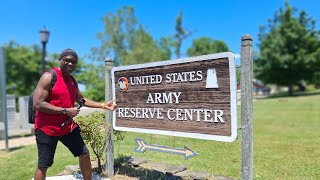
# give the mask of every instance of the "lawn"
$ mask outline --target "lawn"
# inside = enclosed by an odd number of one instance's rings
[[[320,133],[319,129],[320,121],[320,94],[304,96],[275,98],[254,100],[254,179],[320,179],[320,150],[319,146],[320,140]],[[240,179],[241,159],[241,131],[239,131],[239,136],[237,140],[231,143],[185,138],[145,134],[135,133],[126,133],[125,141],[115,142],[115,156],[124,155],[144,158],[152,161],[161,162],[178,165],[185,165],[189,170],[198,171],[206,171],[210,173],[232,177]],[[0,178],[2,180],[31,179],[34,171],[37,160],[36,145],[31,145],[20,149],[12,150],[9,154],[0,150],[0,167],[1,171]],[[134,138],[143,138],[147,143],[179,148],[186,146],[198,153],[198,156],[185,160],[182,156],[151,151],[147,151],[143,153],[137,153],[133,151],[137,146]],[[72,164],[77,164],[77,161],[67,149],[60,144],[58,147],[54,165],[48,171],[48,175],[51,176],[56,174],[64,169],[65,165]]]

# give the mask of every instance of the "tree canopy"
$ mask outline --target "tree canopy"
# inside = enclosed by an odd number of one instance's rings
[[[182,27],[182,12],[176,17],[175,34],[169,37],[161,37],[157,41],[149,34],[144,26],[140,24],[135,15],[133,7],[125,6],[114,13],[108,13],[101,19],[104,23],[102,32],[97,33],[97,37],[101,43],[99,46],[92,48],[92,53],[86,57],[92,59],[93,64],[89,62],[85,63],[80,59],[74,74],[79,84],[85,84],[86,90],[83,94],[87,97],[97,101],[104,100],[105,92],[105,74],[104,61],[106,57],[111,57],[114,62],[114,66],[124,65],[139,64],[170,59],[172,53],[170,48],[174,48],[175,55],[179,58],[181,53],[180,50],[183,40],[193,33]],[[7,74],[7,92],[17,96],[30,94],[34,89],[41,75],[41,49],[38,45],[28,46],[22,46],[17,43],[12,41],[5,46]],[[228,49],[224,42],[209,40],[211,44],[208,52],[196,48],[191,55],[203,54],[227,51]],[[46,65],[46,69],[57,66],[59,61],[47,61]],[[58,59],[59,53],[47,54],[48,59]]]
[[[97,38],[101,41],[101,46],[99,47],[92,48],[92,58],[97,59],[103,60],[107,57],[113,57],[116,66],[120,65],[139,64],[149,62],[159,61],[163,59],[168,59],[170,54],[169,55],[167,49],[163,43],[165,42],[160,43],[156,42],[153,38],[138,21],[135,15],[133,7],[125,6],[123,8],[118,10],[115,14],[110,13],[106,15],[103,19],[104,25],[104,31],[97,34]]]
[[[188,52],[188,56],[194,56],[210,54],[214,53],[225,52],[229,51],[227,44],[222,41],[218,40],[214,40],[208,37],[203,37],[193,40],[193,42],[191,46],[187,51]]]
[[[31,94],[35,88],[42,74],[41,69],[41,61],[42,49],[37,45],[27,46],[19,45],[16,41],[11,41],[4,45],[5,52],[6,74],[6,84],[7,82],[6,89],[8,94],[13,94],[16,96],[25,96]],[[58,67],[59,63],[58,62],[59,53],[48,54],[46,60],[46,70],[47,70],[53,67]],[[83,62],[80,58],[77,67],[75,74],[79,74],[83,66]]]
[[[112,57],[114,62],[114,66],[122,65],[141,64],[149,62],[153,62],[162,60],[166,60],[170,58],[171,54],[169,46],[169,40],[165,38],[161,38],[159,42],[155,41],[153,38],[138,21],[135,15],[133,7],[125,6],[114,13],[110,13],[103,17],[104,27],[104,31],[97,34],[97,38],[101,41],[101,46],[92,48],[92,53],[89,57],[95,60],[102,61],[108,57]],[[95,100],[103,100],[105,95],[104,92],[104,63],[97,64],[87,65],[87,71],[80,76],[81,82],[85,82],[87,91],[85,93],[86,96]]]
[[[11,41],[4,46],[5,51],[6,69],[6,84],[7,82],[6,88],[8,94],[13,94],[17,96],[27,95],[31,93],[34,89],[41,75],[41,48],[35,45],[31,46],[23,46],[13,41]],[[50,67],[53,63],[49,62],[46,67]]]
[[[176,58],[180,58],[181,54],[181,47],[184,39],[185,39],[192,34],[192,32],[188,32],[182,25],[183,19],[183,14],[181,10],[176,18],[175,30],[176,32],[172,41],[172,44],[175,49],[175,52]]]
[[[289,95],[293,95],[293,87],[303,81],[311,82],[316,71],[319,71],[320,59],[320,45],[319,36],[320,38],[319,30],[316,30],[315,25],[316,22],[309,17],[305,11],[300,11],[297,17],[295,14],[296,10],[287,3],[286,1],[284,9],[280,8],[275,14],[273,19],[270,19],[267,26],[263,26],[260,30],[259,36],[260,44],[260,54],[258,58],[255,62],[255,71],[256,77],[266,83],[272,83],[274,84],[288,86],[289,90]]]

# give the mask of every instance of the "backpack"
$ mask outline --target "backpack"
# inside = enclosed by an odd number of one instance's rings
[[[35,123],[35,119],[36,111],[33,107],[33,93],[29,96],[28,103],[28,121],[30,124],[34,124]],[[51,83],[51,85],[49,89],[49,94],[50,94],[57,80],[56,72],[52,69],[50,69],[50,72],[52,76]],[[71,77],[72,79],[77,88],[78,88],[78,85],[76,81],[72,75]]]

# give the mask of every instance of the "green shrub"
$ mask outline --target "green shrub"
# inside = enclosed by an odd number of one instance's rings
[[[80,127],[81,129],[81,133],[84,140],[92,149],[97,159],[98,165],[98,171],[102,172],[102,164],[105,160],[106,144],[106,139],[109,132],[108,131],[111,124],[107,124],[105,121],[105,114],[102,112],[98,112],[96,111],[88,115],[82,116],[78,116],[74,119]],[[116,141],[123,140],[124,138],[124,132],[114,131],[114,140]]]

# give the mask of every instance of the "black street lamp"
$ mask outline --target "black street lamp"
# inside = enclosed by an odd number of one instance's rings
[[[41,61],[42,73],[46,72],[45,71],[45,67],[46,63],[45,59],[46,55],[46,44],[47,44],[50,32],[44,27],[43,29],[39,31],[40,39],[40,40],[42,44],[42,57]]]

